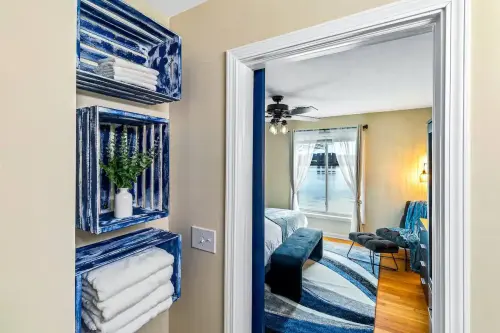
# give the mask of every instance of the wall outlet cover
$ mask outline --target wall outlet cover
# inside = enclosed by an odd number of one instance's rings
[[[216,231],[195,226],[192,226],[192,248],[200,249],[200,250],[216,254]]]

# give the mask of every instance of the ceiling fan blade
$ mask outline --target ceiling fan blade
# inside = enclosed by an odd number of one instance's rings
[[[316,122],[322,119],[314,117],[313,117],[301,115],[293,115],[290,120],[301,121]]]
[[[316,111],[318,111],[318,109],[312,106],[299,106],[301,107],[297,107],[291,110],[290,112],[292,116],[296,115],[300,115],[311,112]]]

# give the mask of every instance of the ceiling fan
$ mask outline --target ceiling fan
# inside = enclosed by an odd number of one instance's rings
[[[285,135],[288,131],[287,124],[287,120],[314,121],[319,121],[319,118],[303,115],[305,114],[317,110],[314,106],[302,106],[296,107],[290,110],[288,105],[280,103],[285,98],[281,95],[275,95],[271,97],[275,103],[267,105],[266,116],[266,121],[271,123],[269,130],[272,134],[276,135],[278,132],[278,128],[280,125],[280,132]]]

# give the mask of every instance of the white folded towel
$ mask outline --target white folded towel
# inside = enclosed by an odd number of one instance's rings
[[[141,76],[137,75],[131,75],[127,73],[122,73],[106,71],[97,71],[96,69],[96,74],[114,79],[116,77],[122,77],[127,78],[134,81],[135,82],[142,83],[154,86],[156,87],[157,83],[157,80],[152,80],[149,78],[145,78]]]
[[[82,327],[85,326],[87,331],[94,332],[92,331],[97,331],[97,329],[91,317],[90,316],[87,311],[85,311],[82,307],[81,313],[81,317],[84,325],[82,325]]]
[[[136,70],[155,75],[159,75],[159,72],[153,69],[143,66],[124,60],[120,58],[114,58],[111,57],[97,61],[99,65],[106,64],[114,64],[120,67],[125,68],[135,69]]]
[[[83,290],[94,297],[98,302],[103,302],[129,287],[136,284],[162,269],[172,265],[174,262],[174,257],[167,252],[159,248],[155,247],[148,250],[87,272],[83,274],[82,285]]]
[[[134,81],[134,82],[146,84],[156,87],[158,82],[155,80],[146,79],[141,77],[128,75],[129,74],[119,74],[111,72],[97,72],[96,70],[96,74],[106,77],[114,79],[117,77],[127,78]]]
[[[100,65],[96,68],[95,72],[98,74],[114,74],[118,75],[125,76],[137,77],[146,82],[151,82],[156,85],[158,76],[140,71],[135,70],[126,68],[123,68],[116,65],[104,64],[105,65]]]
[[[86,327],[86,326],[82,320],[81,330],[79,331],[82,333],[93,333],[97,331],[92,331]]]
[[[157,316],[160,313],[169,309],[173,303],[172,297],[169,297],[168,299],[160,303],[146,313],[140,316],[126,325],[118,329],[115,333],[134,333],[138,331],[142,327]],[[82,333],[99,333],[99,330],[90,330],[82,324]],[[89,316],[86,317],[91,320]],[[83,318],[83,312],[82,315]]]
[[[138,317],[126,325],[118,329],[115,333],[134,333],[138,331],[142,327],[162,312],[168,310],[171,306],[173,302],[172,296],[168,298],[168,299],[160,303],[149,311]],[[99,330],[90,330],[82,325],[82,333],[99,333]],[[88,320],[91,317],[87,317]],[[83,312],[82,317],[83,319]]]
[[[86,326],[92,330],[98,330],[103,333],[110,333],[118,331],[122,327],[128,324],[140,316],[146,313],[156,306],[169,298],[173,295],[173,287],[171,282],[168,283],[159,287],[139,302],[121,313],[109,321],[104,321],[93,313],[84,307],[82,309],[82,317]]]
[[[140,316],[130,323],[123,327],[119,329],[119,333],[134,333],[138,331],[142,327],[154,318],[159,314],[169,309],[173,303],[172,296],[166,300],[160,303],[152,309],[146,313]]]
[[[173,273],[173,266],[169,266],[169,267],[162,269],[138,283],[120,292],[114,296],[102,302],[95,300],[91,295],[86,292],[82,292],[82,303],[85,308],[97,316],[98,316],[104,321],[110,320],[120,313],[142,300],[152,292],[162,285],[167,285],[169,289],[167,294],[170,296],[174,293],[174,288],[170,280]]]
[[[114,75],[101,75],[121,82],[127,83],[145,88],[149,90],[156,91],[156,86],[152,84],[140,81],[137,79],[131,78],[126,76]]]

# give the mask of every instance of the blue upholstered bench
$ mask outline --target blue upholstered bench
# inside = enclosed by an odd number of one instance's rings
[[[321,260],[323,256],[323,232],[319,230],[304,228],[300,228],[293,233],[284,243],[279,246],[271,256],[270,265],[270,270],[266,277],[266,281],[270,285],[272,293],[284,296],[294,301],[299,302],[302,295],[302,268],[307,259],[311,259],[315,261]]]

